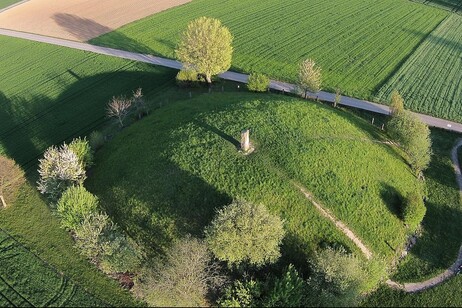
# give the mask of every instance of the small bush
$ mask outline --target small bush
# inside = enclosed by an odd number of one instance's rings
[[[134,272],[139,268],[141,260],[141,255],[137,245],[131,239],[127,237],[113,224],[111,227],[107,229],[104,235],[104,243],[108,243],[105,246],[100,265],[102,270],[107,273],[130,272]]]
[[[426,208],[422,197],[417,193],[413,192],[408,194],[403,204],[402,214],[404,222],[408,225],[411,230],[414,230],[422,221],[426,213]]]
[[[52,146],[44,153],[44,158],[39,160],[39,171],[40,178],[38,182],[38,190],[43,194],[47,195],[53,202],[58,200],[63,192],[70,186],[82,184],[86,177],[85,171],[76,154],[70,149],[68,145],[65,144],[59,148]]]
[[[84,220],[88,216],[97,212],[98,206],[98,201],[97,197],[90,193],[82,186],[71,186],[63,193],[57,204],[57,212],[61,219],[61,225],[68,230],[75,230]]]
[[[4,198],[0,202],[0,207],[5,206],[12,204],[16,200],[17,194],[20,188],[24,183],[25,179],[23,170],[11,159],[7,158],[3,156],[0,156],[0,198]]]
[[[250,74],[247,86],[250,91],[260,92],[264,92],[268,90],[270,84],[270,80],[269,77],[263,74],[257,73],[252,73],[254,74]]]
[[[104,141],[104,136],[101,132],[97,131],[94,131],[90,134],[89,139],[89,143],[92,149],[95,151],[102,147],[104,145],[105,139]]]
[[[84,169],[85,169],[93,165],[93,160],[94,158],[92,149],[89,144],[89,143],[85,137],[82,140],[79,136],[79,138],[73,139],[71,143],[68,145],[70,150],[72,150],[77,156]]]
[[[109,244],[106,237],[104,235],[107,229],[111,227],[110,221],[107,215],[103,213],[92,213],[85,217],[81,224],[76,227],[74,231],[75,245],[80,250],[81,254],[85,256],[94,263],[98,263],[105,251],[109,249]]]
[[[176,78],[177,84],[182,87],[189,87],[197,85],[199,81],[198,74],[198,73],[192,70],[180,70],[177,75]]]

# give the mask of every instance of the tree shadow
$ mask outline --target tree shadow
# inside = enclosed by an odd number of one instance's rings
[[[383,201],[387,206],[388,210],[398,218],[403,220],[402,210],[403,196],[399,193],[397,189],[384,182],[380,182],[380,195]]]
[[[462,2],[459,0],[428,0],[424,1],[424,4],[430,5],[442,8],[449,11],[457,13],[462,14]],[[422,3],[422,1],[416,1],[414,0],[415,2]]]
[[[57,13],[52,16],[53,20],[61,27],[65,29],[68,33],[72,35],[79,40],[86,41],[93,38],[109,32],[113,31],[113,29],[109,27],[100,24],[90,19],[80,17],[75,15],[64,13]]]
[[[80,78],[70,85],[56,98],[51,98],[44,95],[31,95],[8,97],[0,92],[0,142],[4,152],[18,163],[25,171],[32,171],[37,165],[38,159],[49,146],[58,144],[76,137],[88,135],[94,130],[99,128],[108,121],[106,114],[106,105],[113,95],[131,95],[132,91],[137,88],[150,89],[147,99],[160,92],[165,90],[166,85],[172,85],[176,71],[162,68],[151,69],[144,71],[133,72],[127,71],[118,71],[100,74],[89,77],[80,77],[77,72],[72,72]]]

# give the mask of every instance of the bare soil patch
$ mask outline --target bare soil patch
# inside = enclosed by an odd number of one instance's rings
[[[192,0],[131,0],[127,1],[119,0],[68,0],[64,1],[46,0],[31,0],[27,2],[0,13],[0,28],[8,29],[79,41],[86,41],[118,28],[126,24],[172,7],[180,5],[191,1]]]

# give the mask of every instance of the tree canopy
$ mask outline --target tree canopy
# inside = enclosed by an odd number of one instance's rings
[[[175,51],[177,58],[183,63],[185,70],[192,70],[204,75],[208,83],[211,83],[212,76],[226,71],[230,68],[233,50],[232,43],[233,38],[228,28],[222,25],[220,20],[213,18],[201,17],[194,20],[189,23],[186,30],[182,33],[180,41]]]

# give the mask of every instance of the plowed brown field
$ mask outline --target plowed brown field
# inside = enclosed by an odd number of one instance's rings
[[[82,0],[68,0],[64,1],[48,0],[31,0],[27,2],[0,13],[0,28],[9,29],[67,39],[79,41],[85,41],[111,31],[123,25],[169,8],[183,4],[192,0]]]

